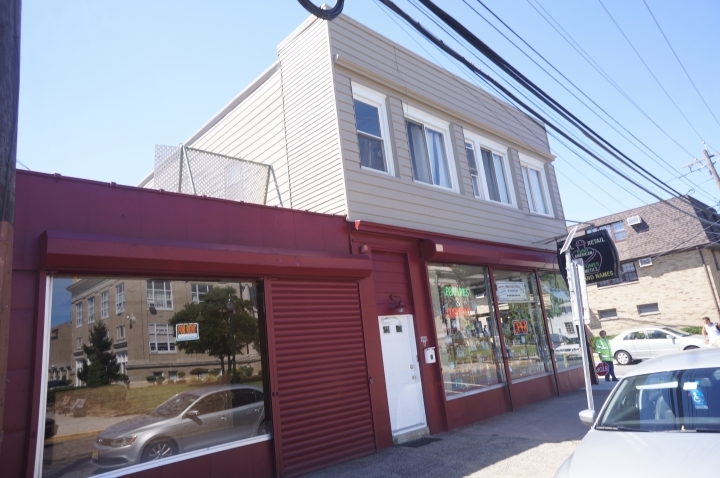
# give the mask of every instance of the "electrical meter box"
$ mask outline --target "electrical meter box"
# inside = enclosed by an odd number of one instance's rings
[[[424,349],[425,358],[425,362],[428,364],[436,363],[436,358],[435,347],[429,347]]]

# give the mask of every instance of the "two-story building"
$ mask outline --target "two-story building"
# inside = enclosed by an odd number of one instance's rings
[[[720,274],[720,218],[713,208],[689,196],[683,196],[637,208],[589,221],[592,225],[583,230],[591,233],[599,228],[606,229],[614,240],[620,258],[620,277],[588,286],[588,297],[592,318],[591,329],[602,328],[612,336],[628,329],[657,324],[679,327],[702,325],[701,317],[707,316],[715,320],[720,318],[719,294]]]
[[[330,22],[311,17],[278,46],[278,60],[185,143],[192,151],[210,151],[202,166],[181,152],[175,192],[152,175],[137,189],[25,172],[18,174],[18,217],[34,208],[33,219],[16,223],[16,253],[12,289],[27,301],[16,304],[12,353],[28,346],[35,353],[15,362],[8,375],[33,397],[32,404],[20,403],[20,393],[11,396],[23,419],[12,417],[0,456],[0,477],[34,472],[100,474],[103,466],[127,466],[122,473],[167,473],[176,476],[291,476],[390,447],[393,443],[454,429],[582,386],[583,373],[576,353],[554,353],[554,324],[567,322],[569,297],[548,239],[565,234],[563,211],[544,127],[515,108],[344,16]],[[220,414],[239,408],[266,418],[241,437],[227,432],[228,416],[215,422],[223,429],[202,447],[197,440],[162,436],[120,457],[93,443],[96,435],[63,435],[62,440],[44,442],[37,431],[44,418],[46,364],[41,347],[50,328],[38,325],[35,337],[19,318],[29,315],[48,325],[46,294],[56,277],[77,277],[75,310],[86,329],[91,298],[95,320],[101,320],[103,295],[106,290],[112,334],[127,324],[128,372],[133,364],[132,343],[151,346],[150,327],[168,320],[151,318],[150,279],[154,298],[166,297],[169,280],[172,296],[193,300],[191,284],[254,283],[263,374],[249,395],[229,395],[230,388],[215,388],[208,407]],[[259,205],[228,200],[230,196],[193,191],[211,181],[217,191],[242,188],[232,157],[272,167],[278,189],[266,188]],[[146,413],[180,385],[128,389],[136,410]],[[99,426],[123,419],[125,410],[115,401],[90,405]],[[144,370],[154,370],[156,360],[174,361],[162,370],[177,370],[184,355],[138,356]],[[188,430],[203,422],[204,405],[182,417]],[[155,448],[173,456],[160,461],[142,462]],[[134,445],[134,437],[118,437],[118,447]],[[79,390],[79,398],[90,400],[101,392]],[[232,161],[213,169],[213,156]],[[19,451],[9,456],[6,444]],[[181,387],[205,387],[202,382]]]

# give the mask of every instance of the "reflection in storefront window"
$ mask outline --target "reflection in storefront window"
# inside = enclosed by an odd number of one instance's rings
[[[444,385],[447,398],[484,389],[505,382],[502,354],[490,289],[487,268],[475,266],[429,264],[428,268],[434,317],[438,340],[439,357],[442,367]]]
[[[569,292],[567,286],[560,273],[556,272],[540,272],[539,274],[545,307],[551,333],[551,339],[558,371],[564,370],[582,365],[582,359],[576,327],[573,323]]]
[[[553,371],[551,362],[546,330],[539,302],[534,273],[513,271],[494,271],[494,278],[496,286],[498,306],[509,359],[511,379],[515,380],[526,377]]]
[[[270,430],[267,379],[263,368],[264,318],[257,305],[258,284],[251,282],[218,282],[98,278],[54,278],[52,302],[46,305],[52,312],[49,330],[44,445],[42,451],[42,476],[65,477],[85,477],[231,442],[241,444],[249,439],[268,434]],[[101,311],[109,301],[122,305],[92,322],[92,307],[96,301],[101,304]]]

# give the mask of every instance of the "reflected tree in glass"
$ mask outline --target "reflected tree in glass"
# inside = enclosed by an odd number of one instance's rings
[[[188,354],[198,353],[210,355],[216,358],[220,361],[222,373],[230,372],[233,358],[233,350],[242,355],[244,350],[250,346],[259,351],[259,331],[258,320],[255,314],[252,301],[239,298],[235,288],[230,287],[215,287],[206,293],[201,303],[188,303],[167,322],[173,326],[182,323],[198,323],[199,335],[199,340],[177,342],[177,348]],[[227,305],[229,299],[233,304],[233,312],[229,313]],[[233,347],[233,330],[235,343]]]

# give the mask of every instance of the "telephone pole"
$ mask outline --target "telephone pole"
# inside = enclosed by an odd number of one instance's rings
[[[720,189],[720,177],[717,172],[714,164],[711,158],[717,155],[710,155],[706,145],[703,141],[704,148],[703,151],[704,159],[696,159],[695,161],[684,166],[689,168],[692,173],[692,168],[696,165],[700,165],[698,169],[701,169],[705,167],[708,169],[715,182],[716,186]]]

